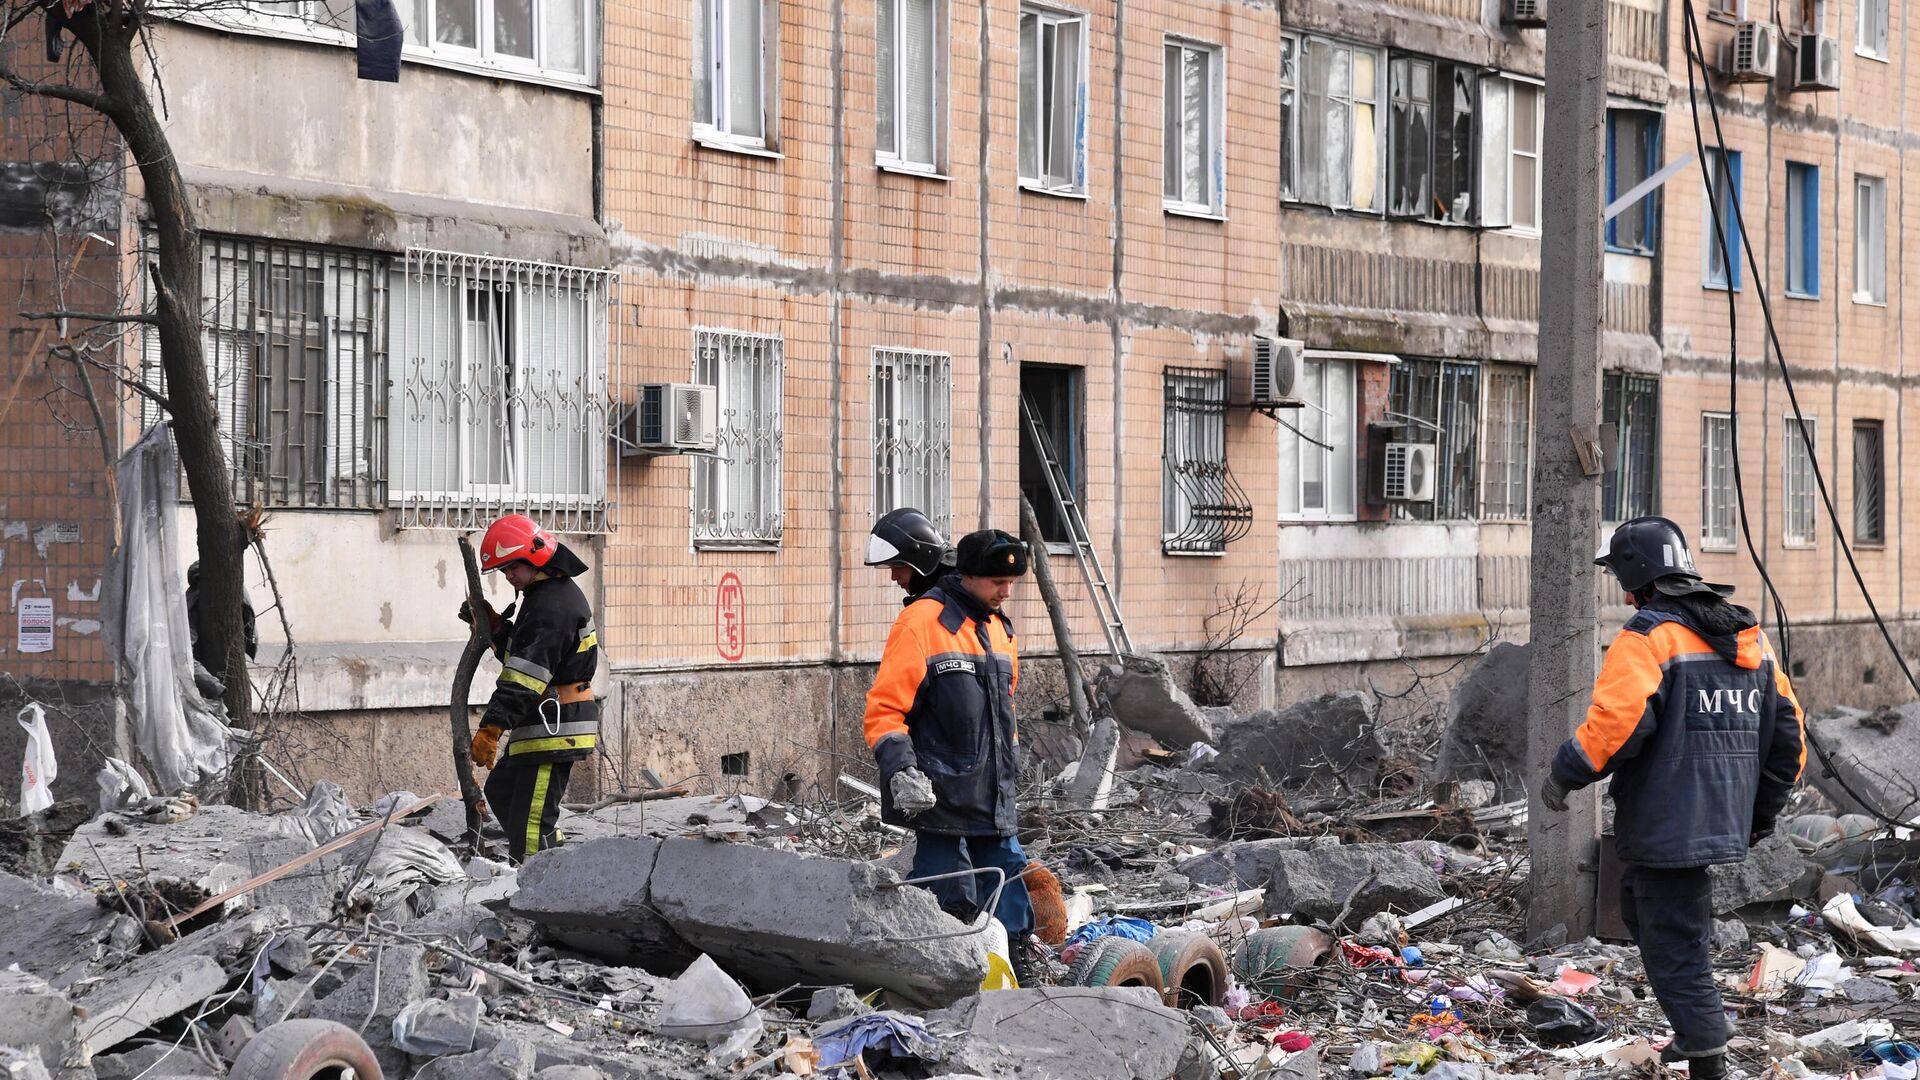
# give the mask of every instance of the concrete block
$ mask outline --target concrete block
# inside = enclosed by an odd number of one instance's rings
[[[176,1047],[169,1043],[145,1043],[123,1053],[94,1057],[91,1062],[97,1080],[134,1080],[138,1077],[152,1077],[158,1075],[189,1075],[215,1077],[216,1073],[191,1046]]]
[[[535,1072],[536,1050],[530,1043],[517,1039],[503,1039],[488,1049],[471,1053],[439,1057],[428,1062],[415,1076],[415,1080],[531,1080]]]
[[[1727,914],[1750,904],[1810,898],[1816,893],[1822,874],[1820,867],[1798,851],[1788,836],[1774,835],[1754,846],[1744,862],[1710,867],[1714,914]]]
[[[80,1053],[80,1023],[74,1007],[67,997],[40,978],[24,972],[0,970],[0,1045],[30,1052],[36,1060],[60,1070],[65,1062],[78,1058],[75,1065],[85,1065],[84,1055]]]
[[[229,977],[220,963],[206,955],[179,949],[177,945],[140,958],[121,972],[109,978],[77,1002],[89,1011],[89,1019],[82,1024],[82,1036],[93,1053],[111,1050],[159,1022],[198,1008],[200,1004],[225,988]]]
[[[1458,684],[1449,699],[1448,723],[1433,772],[1437,779],[1484,780],[1495,782],[1500,802],[1527,797],[1525,756],[1528,736],[1530,647],[1503,642],[1492,645],[1488,652]]]
[[[128,923],[130,932],[119,935],[131,944],[138,941],[139,931],[129,918],[104,909],[90,897],[68,895],[0,871],[0,969],[14,966],[45,979],[58,989],[68,987],[93,972],[115,934],[116,923]]]
[[[1212,742],[1214,730],[1206,711],[1197,705],[1176,683],[1167,662],[1155,656],[1135,655],[1125,657],[1122,664],[1102,669],[1096,680],[1116,719],[1127,728],[1150,736],[1169,746],[1183,749],[1195,742]]]
[[[662,842],[648,837],[607,837],[538,852],[518,873],[518,889],[507,905],[511,913],[539,924],[558,944],[607,962],[642,967],[660,974],[677,974],[698,955],[654,909],[649,887]]]
[[[1157,994],[1144,987],[1061,987],[980,993],[927,1016],[928,1027],[935,1035],[952,1036],[943,1068],[987,1078],[1101,1078],[1105,1080],[1165,1080],[1178,1072],[1193,1036],[1187,1015],[1163,1006]]]
[[[1178,863],[1174,869],[1194,885],[1232,887],[1240,890],[1261,887],[1270,876],[1278,852],[1302,850],[1312,847],[1316,838],[1302,837],[1230,842],[1213,850]]]
[[[388,945],[378,954],[378,958],[312,1007],[311,1017],[336,1021],[358,1030],[365,1024],[362,1034],[387,1076],[406,1076],[410,1063],[405,1052],[393,1044],[392,1021],[411,1002],[428,997],[429,984],[424,947],[409,945]]]
[[[1806,778],[1844,812],[1870,814],[1875,811],[1903,821],[1920,814],[1920,736],[1920,703],[1869,712],[1837,707],[1807,720],[1809,728],[1831,757],[1835,777],[1810,752]]]
[[[1115,764],[1121,740],[1120,728],[1112,717],[1103,717],[1093,725],[1066,796],[1068,805],[1093,809],[1103,809],[1107,806],[1113,787]]]
[[[1311,840],[1281,839],[1244,843],[1179,864],[1178,871],[1197,883],[1266,888],[1265,909],[1272,915],[1291,914],[1302,920],[1329,921],[1338,916],[1350,895],[1354,898],[1348,918],[1350,927],[1381,911],[1411,912],[1446,898],[1437,874],[1396,844],[1340,844],[1329,837]]]
[[[0,1043],[0,1080],[52,1080],[38,1050],[17,1047]]]
[[[1220,753],[1205,764],[1207,770],[1240,782],[1273,786],[1298,786],[1338,774],[1356,790],[1367,791],[1376,782],[1384,752],[1375,730],[1376,701],[1368,694],[1351,690],[1301,702],[1279,711],[1261,710],[1221,729],[1213,743]]]

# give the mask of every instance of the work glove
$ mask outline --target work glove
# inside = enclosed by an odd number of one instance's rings
[[[508,624],[517,606],[517,602],[509,604],[504,611],[496,612],[483,601],[483,606],[488,622],[490,636],[496,635],[501,626]],[[471,625],[472,621],[471,599],[462,600],[457,613],[461,622]]]
[[[498,758],[499,746],[504,730],[498,726],[482,725],[473,736],[470,748],[470,757],[473,764],[491,770]]]
[[[1550,776],[1542,782],[1540,794],[1543,805],[1550,810],[1556,812],[1566,812],[1568,808],[1567,798],[1570,790]]]
[[[910,818],[932,809],[936,802],[932,786],[928,777],[916,767],[909,766],[896,772],[888,784],[895,809],[905,816]]]

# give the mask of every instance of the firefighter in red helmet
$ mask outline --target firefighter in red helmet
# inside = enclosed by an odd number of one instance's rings
[[[560,842],[557,826],[560,804],[573,762],[591,756],[597,746],[599,712],[591,687],[599,656],[597,629],[588,601],[574,579],[588,568],[570,549],[524,514],[509,514],[495,521],[483,535],[479,555],[482,572],[500,572],[519,594],[519,602],[500,614],[487,610],[494,650],[503,668],[470,750],[473,763],[492,770],[484,786],[486,799],[505,831],[513,863]],[[462,603],[461,619],[471,619],[467,604]]]

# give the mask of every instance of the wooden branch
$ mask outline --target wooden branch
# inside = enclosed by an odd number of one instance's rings
[[[135,324],[159,326],[158,317],[146,313],[130,314],[118,314],[63,310],[47,312],[20,312],[21,317],[30,320],[46,320],[75,319],[106,324]]]
[[[616,805],[638,802],[647,802],[686,797],[691,792],[686,786],[617,793],[590,804],[584,803],[563,804],[563,808],[572,811],[590,813]]]
[[[469,720],[469,703],[472,681],[481,660],[491,649],[491,610],[485,599],[474,548],[465,535],[458,538],[467,585],[470,621],[470,635],[456,668],[450,698],[449,723],[454,767],[466,813],[467,839],[476,854],[482,853],[481,826],[485,803],[483,793],[474,778],[470,752],[472,733]]]
[[[103,114],[111,115],[112,103],[104,94],[62,83],[41,83],[23,78],[9,68],[0,67],[0,80],[22,93],[70,102]]]
[[[1032,505],[1022,493],[1020,503],[1022,537],[1031,549],[1030,562],[1040,594],[1049,616],[1056,639],[1068,692],[1073,733],[1084,742],[1091,734],[1092,714],[1084,670],[1073,642],[1065,608],[1052,577],[1045,539]]]

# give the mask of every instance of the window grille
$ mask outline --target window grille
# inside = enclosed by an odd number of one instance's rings
[[[1855,541],[1862,544],[1881,544],[1885,542],[1884,428],[1880,421],[1856,421],[1853,430],[1854,478],[1853,496]]]
[[[876,347],[873,354],[874,434],[874,513],[876,517],[901,507],[915,507],[925,514],[944,535],[951,537],[951,366],[948,354]]]
[[[1812,545],[1815,541],[1815,521],[1813,456],[1808,444],[1817,437],[1815,418],[1783,417],[1783,541],[1789,545]]]
[[[1731,415],[1724,413],[1702,413],[1702,494],[1701,545],[1707,548],[1732,548],[1735,543],[1735,496],[1733,478],[1733,424]]]
[[[1530,516],[1529,491],[1531,399],[1532,372],[1527,367],[1498,366],[1488,368],[1486,407],[1486,473],[1483,479],[1483,517],[1490,520],[1525,520]]]
[[[1469,361],[1407,360],[1394,367],[1390,380],[1390,411],[1420,422],[1411,425],[1407,437],[1411,441],[1433,441],[1436,445],[1437,481],[1433,503],[1401,503],[1394,506],[1397,517],[1416,520],[1471,520],[1476,516],[1480,377],[1480,365]]]
[[[1603,515],[1608,522],[1618,522],[1655,513],[1658,501],[1658,378],[1612,371],[1604,374],[1602,422],[1616,427],[1616,450],[1603,479]]]
[[[394,367],[389,412],[393,419],[391,497],[400,526],[472,530],[507,512],[525,512],[560,533],[605,531],[609,411],[606,384],[608,305],[614,275],[608,272],[409,248],[403,268],[394,275]]]
[[[694,464],[693,540],[698,547],[767,546],[779,543],[783,529],[782,492],[782,409],[783,341],[778,337],[719,330],[696,330],[693,382],[717,386],[717,448],[714,456],[697,458]]]
[[[1226,428],[1228,377],[1224,370],[1169,368],[1163,374],[1164,419],[1163,426],[1163,551],[1170,553],[1223,552],[1227,544],[1244,536],[1252,525],[1253,507],[1228,467],[1226,452]]]

